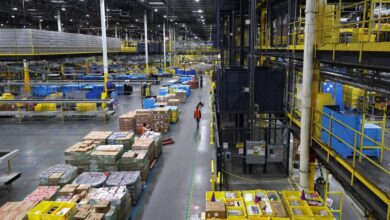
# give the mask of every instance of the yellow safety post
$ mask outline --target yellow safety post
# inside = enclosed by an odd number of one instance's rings
[[[60,67],[60,75],[63,76],[64,76],[65,71],[65,67],[64,64],[61,64]]]
[[[216,183],[215,179],[215,175],[214,164],[214,160],[211,160],[211,177],[210,181],[211,185],[211,191],[215,191],[215,181]]]
[[[29,64],[27,60],[23,60],[24,72],[24,82],[25,86],[24,84],[25,92],[28,94],[30,94],[31,90],[30,82],[29,71]]]

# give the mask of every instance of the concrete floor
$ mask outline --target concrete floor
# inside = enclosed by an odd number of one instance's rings
[[[175,144],[164,146],[162,156],[153,170],[146,186],[145,191],[139,202],[137,207],[133,209],[133,219],[143,219],[147,220],[154,219],[164,220],[181,219],[198,219],[199,213],[205,209],[205,191],[210,190],[210,161],[213,157],[213,147],[209,143],[209,118],[210,114],[208,89],[209,81],[205,76],[204,81],[205,85],[203,89],[193,90],[186,104],[181,107],[180,121],[172,126],[167,136],[171,137],[175,142]],[[13,161],[13,169],[22,172],[22,176],[15,184],[11,192],[0,192],[0,205],[7,201],[17,201],[22,199],[36,188],[38,184],[38,176],[41,171],[51,166],[64,161],[63,151],[76,142],[92,130],[118,130],[119,128],[117,116],[125,112],[139,108],[142,104],[139,91],[136,87],[134,95],[120,97],[117,115],[107,122],[100,120],[81,120],[67,121],[63,123],[43,121],[37,122],[10,123],[6,121],[0,121],[0,150],[19,149],[20,153],[19,157]],[[355,210],[354,204],[344,195],[343,219],[362,219],[361,213]],[[200,128],[197,132],[192,110],[199,101],[200,96],[205,105],[202,111],[203,117]],[[275,187],[287,190],[290,186],[288,182],[277,184],[263,184],[266,189]],[[330,178],[332,191],[342,191],[342,188],[334,178]],[[157,94],[158,86],[153,86],[153,94]],[[0,165],[1,171],[6,171],[5,165]]]
[[[141,199],[137,208],[133,209],[134,219],[158,219],[162,220],[181,219],[194,219],[204,207],[204,192],[209,189],[210,168],[209,167],[213,148],[209,146],[209,117],[210,113],[208,88],[210,83],[205,77],[203,89],[193,90],[186,104],[181,107],[181,113],[179,122],[172,126],[167,136],[171,137],[176,143],[164,147],[162,156],[154,170],[147,184],[145,192]],[[78,141],[89,132],[93,130],[108,130],[117,131],[119,128],[117,116],[121,114],[141,107],[142,103],[139,91],[136,87],[133,96],[121,96],[116,116],[106,122],[102,120],[76,120],[60,123],[53,120],[35,121],[28,121],[20,124],[16,121],[0,120],[0,150],[20,149],[20,154],[13,162],[13,169],[22,173],[22,177],[16,181],[11,192],[0,192],[0,205],[8,201],[16,201],[21,200],[38,186],[38,177],[40,172],[53,165],[64,162],[64,150]],[[206,106],[202,109],[203,117],[200,128],[197,132],[193,115],[193,111],[200,98]],[[158,86],[154,86],[152,94],[157,94]],[[2,172],[6,171],[6,167],[2,164],[0,168]]]

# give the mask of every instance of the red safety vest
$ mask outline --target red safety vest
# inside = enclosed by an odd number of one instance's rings
[[[194,118],[196,119],[200,119],[201,117],[201,111],[199,109],[195,109],[194,114]]]
[[[141,130],[141,134],[143,135],[145,133],[147,129],[144,127],[142,127]]]

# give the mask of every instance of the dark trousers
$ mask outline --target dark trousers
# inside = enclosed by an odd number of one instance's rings
[[[199,129],[200,118],[197,118],[196,121],[197,125],[197,129]]]

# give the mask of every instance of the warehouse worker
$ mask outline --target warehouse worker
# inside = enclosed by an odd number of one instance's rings
[[[199,123],[201,118],[201,114],[200,107],[198,104],[194,112],[194,118],[196,121],[197,125],[197,129],[199,129]]]
[[[145,132],[150,131],[150,130],[151,129],[147,128],[147,124],[145,123],[143,123],[143,125],[141,129],[141,134],[142,136]]]

